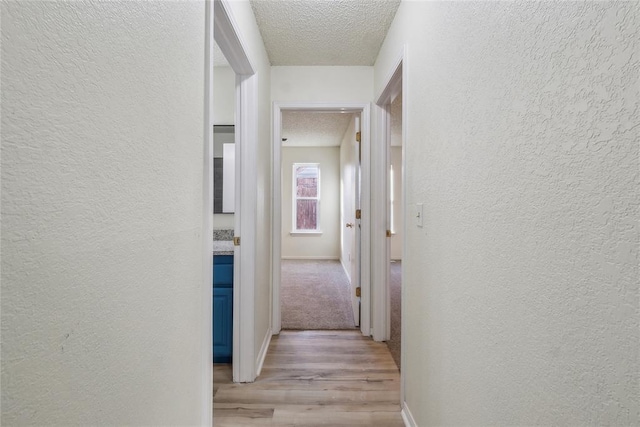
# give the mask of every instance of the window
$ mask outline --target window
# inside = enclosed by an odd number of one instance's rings
[[[303,163],[294,163],[293,168],[293,232],[320,232],[320,173],[319,164]]]

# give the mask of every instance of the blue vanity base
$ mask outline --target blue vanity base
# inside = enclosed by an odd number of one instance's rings
[[[231,363],[232,356],[233,334],[233,255],[215,255],[213,259],[213,363]]]

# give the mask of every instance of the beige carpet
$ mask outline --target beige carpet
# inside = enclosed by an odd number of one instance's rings
[[[350,285],[347,277],[339,261],[295,260],[282,260],[281,281],[281,320],[283,329],[308,330],[333,329],[351,329],[355,328],[350,296]]]

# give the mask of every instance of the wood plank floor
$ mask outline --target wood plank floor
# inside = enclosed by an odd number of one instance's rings
[[[232,384],[230,365],[214,365],[214,426],[251,426],[258,425],[281,426],[358,426],[404,426],[400,413],[400,383],[399,372],[385,344],[363,337],[359,331],[282,331],[279,336],[273,336],[261,374],[255,382],[250,384]]]

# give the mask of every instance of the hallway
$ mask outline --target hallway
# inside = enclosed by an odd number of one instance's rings
[[[289,426],[298,425],[366,425],[403,426],[400,410],[400,379],[398,370],[385,344],[363,337],[359,331],[284,331],[272,339],[261,374],[253,384],[232,384],[229,365],[214,365],[214,426],[263,425]]]
[[[401,425],[400,416],[408,426],[640,426],[640,128],[639,124],[640,1],[597,2],[463,2],[416,0],[246,0],[113,2],[109,1],[0,1],[1,106],[0,319],[2,326],[0,416],[1,426],[211,426],[215,399],[216,425]],[[353,283],[361,284],[359,304],[362,336],[355,330],[281,331],[279,262],[283,257],[358,260]],[[331,176],[320,155],[285,163],[288,150],[298,150],[295,134],[283,135],[287,110],[360,115],[360,134],[355,155],[326,142],[334,162],[360,159],[360,175],[321,186],[314,197],[295,194],[296,206],[316,205],[315,230],[283,227],[282,217],[294,211],[281,202],[294,191],[294,163],[320,164],[319,177]],[[213,364],[213,229],[234,228],[234,272],[231,327],[236,385],[229,382],[229,371]],[[214,212],[214,126],[234,124],[234,192],[239,209],[222,220]],[[389,338],[388,259],[402,259],[402,365],[400,374],[384,341]],[[330,234],[359,231],[361,244],[344,257],[345,239],[327,255],[310,252]],[[358,224],[325,189],[337,196],[360,177]],[[389,108],[401,96],[400,144],[387,147],[393,127]],[[338,221],[328,222],[321,208],[333,204]],[[227,66],[231,85],[216,91]],[[401,236],[401,256],[387,256]],[[288,253],[281,248],[288,235],[296,242]],[[390,157],[404,159],[394,166],[392,187]]]

